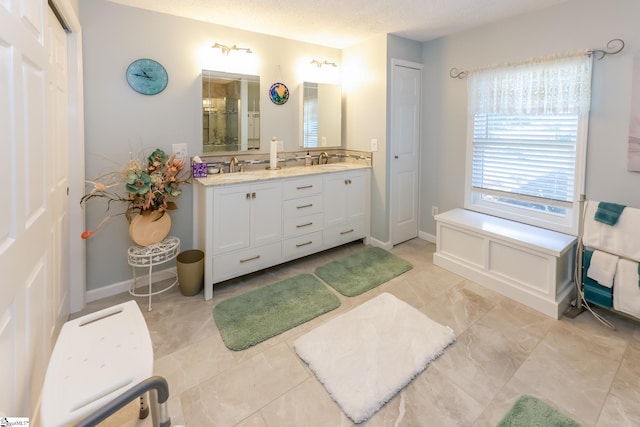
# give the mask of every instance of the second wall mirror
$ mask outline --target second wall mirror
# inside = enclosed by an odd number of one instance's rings
[[[342,133],[342,98],[341,87],[336,84],[331,84],[308,82],[303,82],[302,89],[301,136],[302,146],[306,148],[339,147],[342,145],[341,137]]]

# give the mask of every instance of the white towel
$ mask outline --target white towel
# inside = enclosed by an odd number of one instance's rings
[[[637,261],[640,261],[640,221],[640,209],[637,208],[627,207],[622,212],[616,225],[612,226],[593,220],[598,207],[599,202],[588,200],[586,204],[584,222],[584,227],[582,236],[583,244],[587,246]]]
[[[587,276],[592,279],[597,281],[601,285],[610,288],[613,286],[618,260],[617,256],[597,250],[594,250],[587,273]]]
[[[638,263],[624,259],[620,259],[617,264],[617,268],[614,280],[614,290],[613,294],[614,308],[619,311],[636,317],[640,317],[640,293],[638,269]]]

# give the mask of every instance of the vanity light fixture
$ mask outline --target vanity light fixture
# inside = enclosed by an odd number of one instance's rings
[[[316,60],[314,59],[310,61],[311,64],[315,64],[318,68],[320,68],[324,65],[332,66],[333,67],[337,67],[337,64],[334,62],[330,62],[326,60],[322,61]]]
[[[234,45],[230,47],[216,42],[212,47],[213,49],[217,48],[221,49],[222,53],[229,56],[229,52],[233,50],[236,51],[244,51],[249,54],[253,53],[252,52],[250,48],[239,47],[234,44]]]

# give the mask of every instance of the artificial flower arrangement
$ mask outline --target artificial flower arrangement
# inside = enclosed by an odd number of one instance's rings
[[[178,209],[173,199],[181,195],[180,185],[189,181],[188,177],[181,173],[184,169],[185,161],[168,155],[161,149],[157,149],[147,158],[146,162],[132,159],[120,171],[107,174],[87,183],[92,185],[93,189],[81,198],[80,204],[84,207],[87,202],[95,198],[106,199],[108,211],[114,202],[122,202],[126,207],[125,211],[118,214],[124,214],[130,224],[134,213],[144,214],[156,211],[163,213],[168,210]],[[87,239],[106,223],[113,215],[107,215],[95,229],[85,231],[81,234],[82,239]],[[126,195],[119,194],[111,189],[124,184]]]

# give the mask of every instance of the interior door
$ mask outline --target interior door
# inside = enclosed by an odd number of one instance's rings
[[[68,293],[63,288],[68,262],[65,250],[67,238],[67,154],[66,125],[58,126],[67,113],[66,109],[58,110],[67,88],[56,81],[66,74],[65,69],[53,74],[51,61],[66,60],[64,32],[45,1],[28,1],[8,0],[0,2],[0,121],[0,150],[3,154],[5,167],[0,168],[0,179],[5,185],[4,200],[0,205],[0,271],[3,275],[0,290],[0,396],[0,413],[9,416],[33,416],[58,325],[57,318],[69,313],[63,301]]]
[[[391,224],[390,228],[391,242],[394,245],[418,236],[418,203],[420,123],[421,89],[421,83],[422,65],[403,61],[393,60],[392,65],[391,133],[389,153],[391,157],[390,162],[390,198]]]

